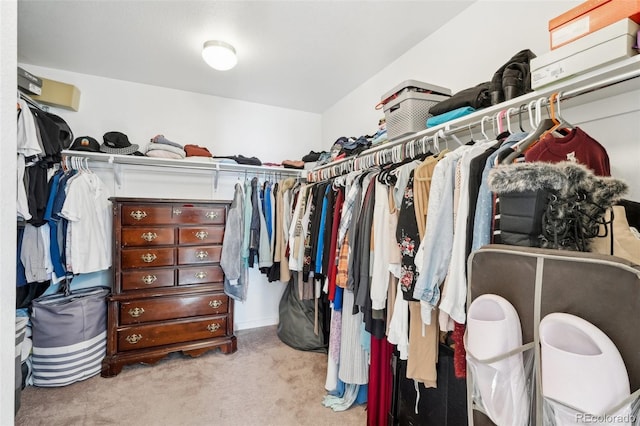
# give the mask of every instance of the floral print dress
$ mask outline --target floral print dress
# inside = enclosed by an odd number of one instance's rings
[[[414,173],[412,170],[407,185],[404,192],[402,203],[399,214],[398,225],[396,232],[396,238],[401,255],[401,267],[400,282],[403,293],[404,300],[414,301],[413,295],[413,291],[418,275],[415,264],[415,255],[418,249],[419,241],[419,233],[415,213],[413,186],[414,178]]]

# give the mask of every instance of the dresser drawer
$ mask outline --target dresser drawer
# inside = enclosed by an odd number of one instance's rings
[[[161,266],[170,266],[175,264],[175,248],[146,248],[144,249],[123,249],[121,257],[122,267],[123,269],[134,268],[141,268]]]
[[[152,288],[171,287],[175,285],[174,274],[174,269],[154,269],[148,270],[127,271],[122,273],[122,290],[126,291]]]
[[[212,263],[219,262],[221,253],[222,246],[196,246],[192,247],[178,247],[178,264],[183,265],[202,263]]]
[[[168,224],[172,223],[172,210],[171,206],[134,205],[136,206],[124,205],[122,209],[121,221],[123,225],[136,225],[159,224]]]
[[[173,205],[173,213],[174,223],[185,224],[202,224],[206,225],[211,224],[216,224],[223,225],[225,222],[225,218],[226,210],[224,206],[217,205],[209,206],[189,205],[186,204],[182,205]]]
[[[123,325],[199,316],[207,316],[225,314],[228,309],[228,297],[223,293],[218,292],[210,294],[146,298],[120,303],[120,323]]]
[[[175,241],[175,235],[174,228],[146,227],[142,227],[140,228],[127,228],[122,230],[121,235],[121,243],[123,247],[145,246],[166,245],[172,245]]]
[[[185,244],[220,244],[223,242],[224,230],[224,226],[201,226],[197,227],[180,228],[179,231],[178,243],[182,245]]]
[[[220,266],[206,266],[191,267],[180,267],[178,270],[178,285],[184,285],[219,282],[223,282],[224,278],[224,274]]]
[[[227,321],[227,316],[213,316],[206,318],[199,317],[197,320],[178,320],[162,324],[153,324],[133,326],[126,327],[118,331],[118,349],[121,351],[126,351],[185,342],[207,339],[226,335]]]

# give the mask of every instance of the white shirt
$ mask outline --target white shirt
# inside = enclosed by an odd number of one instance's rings
[[[372,270],[370,288],[370,295],[372,302],[372,309],[381,310],[385,308],[386,304],[389,276],[390,250],[391,247],[388,241],[389,234],[386,230],[390,215],[388,199],[388,190],[386,185],[376,181],[375,184],[375,201],[373,217],[373,228],[374,250],[371,264]]]
[[[27,157],[37,155],[42,153],[38,139],[33,115],[26,101],[19,99],[18,101],[21,111],[18,117],[17,126],[17,152]]]
[[[400,359],[404,360],[408,360],[409,340],[409,304],[404,298],[400,282],[397,285],[397,292],[393,312],[388,331],[387,340],[391,343],[397,345],[398,350],[400,353]]]
[[[89,172],[80,172],[66,186],[67,195],[61,213],[69,222],[68,234],[70,262],[71,270],[75,273],[87,273],[107,269],[111,266],[111,203],[108,199],[109,195],[105,186],[98,176]]]
[[[469,210],[469,173],[471,160],[485,152],[496,141],[492,141],[481,144],[477,144],[463,154],[458,163],[460,167],[460,193],[455,221],[451,258],[448,271],[445,291],[439,305],[440,311],[446,313],[456,322],[464,325],[466,316],[465,309],[467,285],[466,274],[466,254],[467,222]]]

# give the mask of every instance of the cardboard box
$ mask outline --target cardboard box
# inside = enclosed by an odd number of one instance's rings
[[[80,98],[80,92],[78,88],[69,84],[43,78],[42,79],[42,93],[38,96],[31,96],[34,100],[43,104],[75,111],[78,111]]]
[[[638,53],[633,47],[640,29],[640,25],[629,19],[623,19],[561,47],[531,60],[531,74],[532,88],[535,89],[577,74],[585,73],[591,70],[632,56]]]
[[[552,50],[557,48],[605,27],[615,22],[628,18],[640,24],[640,0],[589,0],[554,18],[549,21],[550,43],[550,47]]]

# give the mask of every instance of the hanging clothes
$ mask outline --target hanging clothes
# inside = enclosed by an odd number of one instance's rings
[[[242,184],[236,182],[233,200],[228,213],[226,222],[221,255],[220,260],[220,265],[224,272],[225,276],[224,285],[225,293],[234,299],[240,301],[246,300],[247,288],[247,284],[244,279],[248,272],[242,257],[242,247],[244,240],[244,231],[245,227],[244,220],[244,192]]]
[[[112,235],[111,204],[107,188],[97,175],[90,172],[80,172],[72,180],[67,183],[66,196],[60,215],[69,221],[67,236],[68,244],[66,248],[67,269],[75,274],[94,272],[107,269],[111,266],[111,249]]]
[[[398,225],[396,233],[396,237],[402,256],[401,265],[400,282],[405,300],[414,300],[413,293],[418,274],[416,270],[415,259],[416,254],[419,244],[419,232],[415,213],[413,189],[414,175],[412,170],[404,190],[398,221]]]
[[[423,307],[422,320],[425,324],[429,324],[431,319],[431,311],[437,304],[440,298],[440,285],[445,279],[451,256],[451,249],[453,242],[453,192],[456,163],[469,146],[462,146],[446,155],[435,167],[429,199],[428,214],[428,220],[424,240],[420,243],[419,254],[420,258],[419,275],[414,288],[413,297],[424,302],[421,306]],[[423,253],[429,253],[428,257]]]
[[[564,161],[570,161],[586,165],[589,168],[597,175],[602,176],[610,176],[611,174],[608,154],[605,148],[598,142],[580,128],[577,127],[570,130],[568,134],[564,136],[556,136],[552,133],[548,133],[541,137],[539,141],[525,152],[525,161],[529,162],[536,161],[550,162],[554,163]]]
[[[251,181],[251,197],[252,213],[250,225],[249,244],[249,266],[253,268],[256,257],[257,259],[261,240],[260,241],[261,224],[259,206],[260,202],[258,188],[258,180],[255,176]]]

